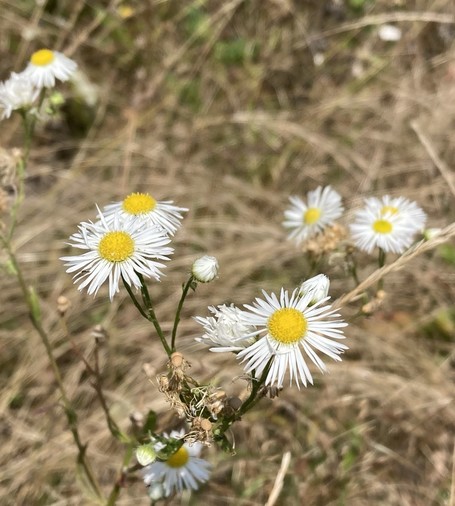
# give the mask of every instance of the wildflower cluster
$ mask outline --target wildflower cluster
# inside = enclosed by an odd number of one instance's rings
[[[87,289],[88,294],[96,294],[103,283],[108,280],[110,300],[119,290],[119,284],[121,280],[127,285],[142,288],[142,277],[159,280],[165,265],[161,262],[168,261],[174,250],[167,245],[172,241],[170,237],[178,228],[182,215],[187,209],[174,206],[172,202],[159,202],[147,193],[133,193],[120,202],[108,205],[101,212],[98,208],[98,222],[82,222],[79,226],[79,231],[70,237],[70,246],[87,251],[81,255],[62,257],[69,273],[75,272],[75,283],[79,283],[79,290]]]
[[[426,220],[426,214],[417,204],[403,197],[392,198],[387,194],[381,198],[372,197],[365,199],[365,207],[355,213],[355,221],[349,225],[352,239],[356,247],[370,254],[377,247],[385,253],[389,252],[401,254],[412,244],[417,233],[422,233]],[[318,237],[321,233],[331,232],[330,227],[335,227],[335,221],[342,216],[343,208],[340,195],[329,186],[324,188],[320,187],[308,193],[306,202],[295,196],[290,197],[291,206],[284,212],[285,220],[282,225],[289,230],[288,238],[299,244]]]
[[[44,89],[54,87],[56,79],[63,82],[69,80],[76,70],[77,66],[76,62],[57,51],[53,51],[48,49],[41,49],[33,53],[25,69],[19,73],[12,72],[8,80],[0,83],[0,119],[9,118],[13,111],[18,111],[27,112],[31,110],[41,93]]]
[[[171,201],[157,201],[148,193],[133,193],[123,200],[98,210],[97,221],[80,223],[78,232],[71,236],[69,245],[83,251],[80,255],[62,257],[68,272],[73,274],[80,290],[96,295],[104,282],[108,283],[110,300],[118,293],[121,280],[140,313],[153,323],[168,356],[168,373],[158,377],[159,390],[185,420],[190,431],[178,433],[179,446],[174,445],[177,434],[166,435],[150,434],[150,441],[138,448],[138,458],[145,466],[143,475],[152,498],[166,497],[185,488],[194,490],[209,477],[209,464],[198,457],[202,444],[218,443],[221,447],[232,450],[224,432],[267,393],[272,397],[283,387],[286,377],[299,388],[313,382],[312,365],[324,373],[326,369],[322,355],[337,361],[347,348],[341,341],[344,337],[342,328],[347,325],[328,303],[329,278],[322,274],[309,279],[291,291],[282,288],[278,295],[262,291],[263,296],[240,308],[230,304],[209,307],[211,316],[193,318],[203,329],[196,341],[209,347],[211,351],[233,353],[244,368],[244,373],[251,386],[250,396],[245,400],[230,398],[210,385],[202,385],[186,374],[189,364],[176,349],[176,334],[182,306],[189,289],[218,278],[219,264],[215,257],[207,255],[198,258],[193,264],[178,307],[170,341],[164,334],[155,315],[144,278],[159,280],[166,262],[174,251],[169,245],[187,209],[175,206]],[[142,306],[131,289],[141,290]],[[321,192],[325,200],[330,196],[330,192]],[[326,222],[334,217],[332,212]]]

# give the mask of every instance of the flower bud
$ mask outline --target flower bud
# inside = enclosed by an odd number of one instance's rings
[[[135,452],[137,461],[143,466],[147,466],[155,461],[157,457],[156,451],[151,444],[145,444],[138,447]]]
[[[428,228],[423,231],[423,238],[427,241],[431,240],[432,239],[437,236],[441,232],[441,228]]]
[[[205,255],[196,260],[193,264],[192,269],[192,274],[195,279],[199,282],[205,283],[209,282],[213,280],[217,277],[219,268],[218,262],[216,258],[212,256]]]
[[[330,284],[329,278],[323,274],[320,274],[307,280],[302,284],[299,290],[299,296],[303,297],[310,293],[311,293],[312,297],[309,304],[313,305],[320,301],[326,297],[328,293]]]

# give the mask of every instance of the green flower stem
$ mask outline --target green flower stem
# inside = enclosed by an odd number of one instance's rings
[[[171,345],[171,349],[174,353],[175,349],[175,342],[178,326],[180,321],[180,317],[181,311],[183,307],[184,302],[189,290],[194,284],[195,280],[191,274],[189,279],[182,289],[182,293],[177,309],[175,316],[173,328],[172,332]]]
[[[380,269],[385,265],[386,257],[386,252],[381,248],[379,248],[378,261],[379,269]],[[383,289],[384,283],[384,279],[380,277],[377,287],[378,291]]]
[[[137,273],[139,278],[141,282],[141,292],[144,304],[147,308],[147,312],[143,309],[137,300],[132,291],[131,287],[127,284],[123,278],[122,279],[125,286],[134,304],[144,318],[145,318],[153,324],[158,335],[160,339],[164,349],[170,358],[172,351],[167,342],[165,338],[162,330],[155,313],[153,307],[149,293],[146,286],[142,274]]]
[[[45,348],[60,392],[65,414],[74,440],[79,452],[78,457],[78,462],[81,466],[98,500],[104,501],[104,497],[96,478],[86,457],[86,453],[87,445],[82,443],[78,430],[78,422],[77,415],[67,395],[60,372],[59,368],[53,355],[52,348],[49,338],[41,323],[41,320],[36,306],[37,302],[32,297],[31,292],[27,287],[22,272],[14,254],[9,244],[4,237],[1,237],[1,242],[5,250],[14,269],[21,290],[29,311],[29,316],[34,327],[40,337]]]
[[[11,219],[10,228],[7,237],[8,243],[12,239],[17,222],[17,212],[24,198],[25,192],[25,174],[30,152],[31,143],[37,119],[37,115],[40,110],[46,94],[46,88],[43,88],[40,95],[36,114],[28,114],[28,110],[20,110],[19,112],[22,118],[24,142],[24,153],[17,165],[18,185],[18,189],[15,200],[10,213]]]
[[[129,445],[126,449],[122,464],[122,467],[119,475],[110,494],[106,503],[106,506],[114,506],[119,495],[125,479],[129,471],[128,466],[134,453],[133,449],[133,445]]]
[[[248,398],[242,405],[238,411],[231,416],[224,418],[217,431],[220,436],[224,435],[227,429],[236,421],[240,419],[243,415],[257,404],[262,397],[261,393],[261,389],[264,385],[265,380],[269,372],[273,358],[273,356],[269,361],[263,372],[261,376],[258,380],[253,379],[251,392]]]
[[[127,284],[125,280],[122,275],[122,280],[127,291],[133,303],[143,317],[149,320],[149,318],[147,314],[143,309],[139,302],[137,300],[130,286],[130,285]]]

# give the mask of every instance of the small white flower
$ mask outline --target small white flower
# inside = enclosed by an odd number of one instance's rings
[[[288,239],[294,240],[299,244],[314,235],[320,232],[327,226],[333,223],[336,219],[340,217],[343,211],[343,207],[341,201],[341,196],[329,186],[323,188],[320,186],[316,190],[308,192],[307,197],[307,203],[298,197],[292,195],[289,199],[292,205],[285,212],[285,220],[282,225],[292,231],[288,234]]]
[[[0,119],[9,118],[14,110],[24,109],[28,109],[31,107],[38,97],[40,92],[39,88],[33,85],[30,79],[21,74],[12,73],[10,77],[7,81],[0,83],[0,106],[3,110]]]
[[[256,378],[261,377],[269,361],[270,367],[265,379],[265,385],[281,387],[288,368],[290,375],[290,385],[294,381],[300,389],[300,381],[306,386],[307,382],[314,383],[305,359],[304,354],[324,373],[326,366],[316,352],[316,350],[338,361],[342,360],[339,356],[348,346],[333,340],[344,338],[341,328],[347,325],[330,305],[323,305],[330,297],[323,299],[311,306],[312,292],[300,297],[297,289],[290,294],[282,288],[279,299],[275,294],[263,293],[265,300],[257,298],[252,306],[246,304],[242,317],[246,324],[258,327],[254,334],[260,337],[255,343],[238,353],[237,358],[246,363],[244,370],[248,373],[254,372]]]
[[[350,227],[352,238],[358,248],[371,254],[375,247],[379,247],[385,252],[390,252],[399,254],[406,250],[413,242],[413,237],[416,231],[415,226],[411,220],[391,211],[382,212],[382,210],[368,206],[356,213],[356,220]]]
[[[142,473],[145,484],[152,487],[152,489],[156,494],[160,489],[159,485],[162,485],[165,498],[176,492],[182,492],[184,489],[195,490],[199,489],[199,484],[209,481],[211,467],[210,463],[203,459],[199,458],[203,445],[197,442],[191,445],[184,443],[177,452],[170,456],[166,461],[160,462],[156,461],[143,469]],[[185,431],[172,431],[168,437],[165,433],[164,437],[179,439],[183,437]],[[157,452],[162,446],[161,444],[157,448]]]
[[[216,278],[219,270],[219,265],[217,260],[214,256],[205,255],[195,260],[192,266],[192,274],[195,279],[199,282],[204,283],[210,282]]]
[[[323,299],[327,297],[330,285],[330,281],[328,277],[323,274],[319,274],[303,282],[299,289],[299,296],[302,297],[311,292],[312,297],[310,301],[310,305],[313,305]]]
[[[195,338],[196,341],[211,347],[210,351],[216,352],[237,351],[241,350],[253,343],[255,339],[252,335],[256,329],[254,326],[248,325],[242,320],[242,311],[232,304],[230,306],[220,305],[216,307],[212,306],[207,307],[214,316],[205,318],[197,316],[193,319],[203,326],[205,332],[202,337]]]
[[[400,40],[402,35],[401,29],[399,27],[389,24],[384,24],[379,27],[378,33],[379,39],[390,42],[395,42]]]
[[[411,201],[403,197],[392,197],[386,195],[381,198],[372,197],[365,199],[365,205],[373,211],[379,211],[383,216],[387,214],[392,215],[404,220],[407,220],[409,226],[414,228],[416,232],[422,232],[424,228],[427,217],[426,213],[413,201]]]
[[[55,86],[55,79],[62,81],[67,81],[76,70],[77,66],[76,62],[57,51],[53,51],[48,49],[41,49],[33,53],[26,68],[22,73],[25,76],[36,86],[40,88],[44,87],[49,88]]]
[[[70,245],[88,251],[78,256],[69,256],[60,258],[66,263],[68,273],[76,272],[74,279],[75,284],[80,282],[78,289],[81,290],[88,286],[87,294],[96,294],[105,280],[109,279],[109,295],[111,300],[119,290],[119,282],[122,277],[129,286],[142,287],[138,274],[159,280],[161,273],[160,269],[166,266],[155,260],[168,260],[173,251],[171,247],[166,247],[170,240],[159,227],[153,227],[143,228],[139,222],[125,221],[118,217],[108,224],[101,213],[101,220],[96,223],[81,223],[78,227],[80,231],[70,237]]]
[[[147,193],[132,193],[126,197],[123,201],[107,205],[104,209],[103,212],[108,221],[112,220],[115,215],[119,213],[121,216],[140,220],[144,224],[157,225],[164,229],[169,235],[174,235],[178,229],[183,218],[181,213],[189,210],[187,209],[174,206],[172,201],[158,201]]]

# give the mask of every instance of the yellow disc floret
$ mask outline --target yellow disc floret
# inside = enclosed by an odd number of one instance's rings
[[[389,214],[393,215],[398,213],[398,208],[393,206],[386,205],[381,208],[381,215]]]
[[[149,213],[155,209],[157,203],[155,199],[150,195],[145,193],[132,193],[127,197],[123,200],[122,207],[125,212],[132,215],[137,215]]]
[[[301,311],[293,308],[283,308],[276,311],[268,318],[267,327],[271,336],[277,341],[284,344],[294,344],[301,340],[306,334],[308,324],[306,319],[303,315]]]
[[[386,220],[381,219],[377,220],[373,223],[373,230],[378,233],[383,234],[389,234],[393,231],[393,226],[391,222]]]
[[[121,262],[126,260],[132,256],[134,252],[135,243],[131,236],[127,233],[122,231],[107,232],[100,241],[98,248],[99,253],[102,258],[111,262]]]
[[[304,215],[304,220],[305,224],[310,225],[315,224],[319,219],[321,214],[321,210],[318,208],[308,208]]]
[[[38,66],[46,66],[53,62],[55,57],[54,53],[50,50],[48,49],[42,49],[33,53],[30,60],[33,65]]]
[[[186,465],[189,459],[189,453],[187,449],[183,446],[182,446],[172,455],[167,459],[166,463],[169,467],[176,468],[182,467]]]

